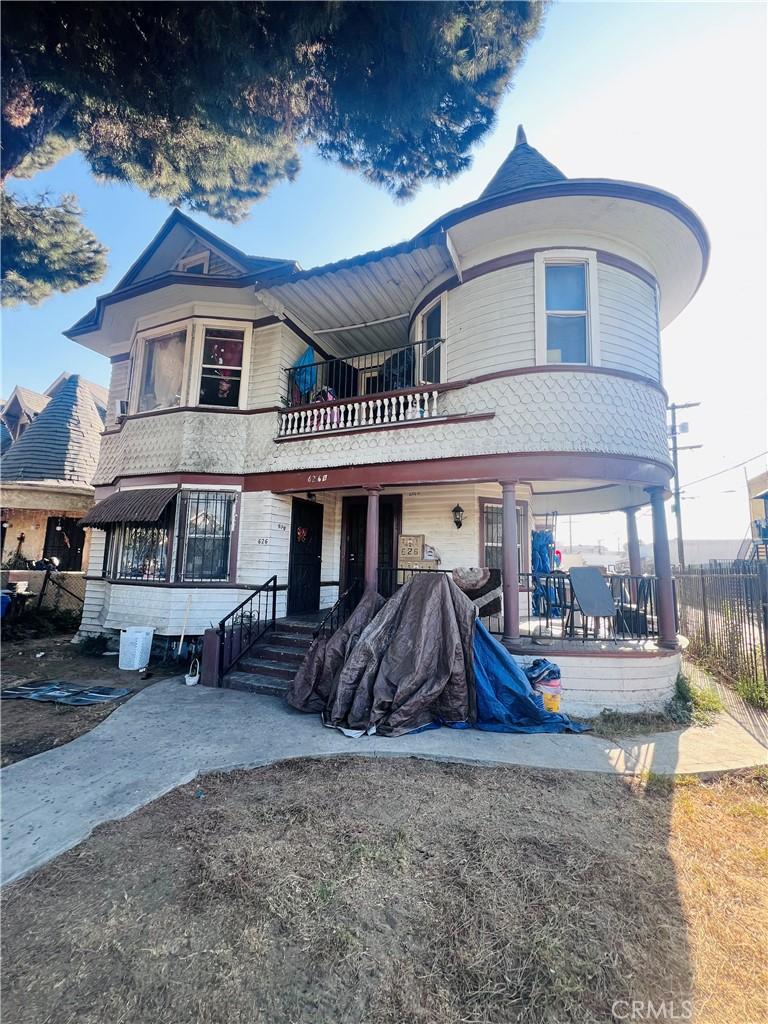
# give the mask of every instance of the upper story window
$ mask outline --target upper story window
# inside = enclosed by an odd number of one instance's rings
[[[441,383],[441,351],[443,334],[442,327],[442,303],[439,299],[421,318],[421,339],[422,343],[421,362],[421,383]]]
[[[233,328],[230,321],[192,319],[163,329],[145,331],[138,335],[132,365],[129,404],[129,413],[140,413],[195,405],[236,409],[243,405],[246,398],[244,382],[247,378],[250,338],[250,328]]]
[[[548,263],[545,267],[545,289],[547,336],[547,361],[553,363],[587,363],[587,323],[588,319],[587,296],[586,263],[560,264]]]
[[[182,330],[149,338],[144,343],[140,385],[138,400],[138,411],[142,412],[181,405],[183,377],[186,349],[186,330]]]
[[[597,277],[595,253],[579,250],[550,250],[535,255],[536,364],[598,365],[599,361],[599,331],[597,327]]]
[[[206,251],[204,252],[199,252],[180,260],[177,265],[177,269],[183,273],[196,274],[207,274],[209,270],[210,253]]]
[[[221,406],[237,408],[239,403],[243,361],[244,336],[242,331],[213,328],[206,328],[204,337],[199,399],[201,405]]]

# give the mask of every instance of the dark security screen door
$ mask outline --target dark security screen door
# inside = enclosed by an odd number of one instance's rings
[[[48,518],[43,553],[43,558],[51,558],[55,557],[59,559],[58,567],[60,571],[79,571],[82,567],[82,555],[85,537],[83,528],[79,527],[77,518],[59,516]]]
[[[343,510],[342,564],[343,568],[342,589],[346,589],[356,581],[364,578],[364,570],[367,516],[367,497],[344,497]],[[378,588],[382,596],[389,597],[392,593],[396,566],[397,536],[400,531],[402,500],[401,495],[385,495],[380,498],[379,509],[379,530],[378,561],[379,573]]]
[[[289,614],[300,614],[319,610],[320,600],[321,563],[323,516],[323,506],[317,503],[293,498],[292,515],[287,609]]]

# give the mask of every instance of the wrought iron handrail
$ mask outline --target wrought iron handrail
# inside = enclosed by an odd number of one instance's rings
[[[274,632],[276,625],[277,574],[273,576],[256,589],[243,601],[218,623],[218,662],[217,685],[222,687],[224,678],[242,658],[270,629]]]
[[[426,385],[432,386],[440,383],[441,351],[444,339],[437,338],[415,342],[401,347],[319,361],[286,369],[287,387],[286,404],[289,408],[311,404],[318,401],[326,402],[415,389],[423,390]]]
[[[357,579],[346,589],[319,624],[313,633],[313,640],[323,635],[330,636],[343,625],[359,602],[362,591],[362,580]]]

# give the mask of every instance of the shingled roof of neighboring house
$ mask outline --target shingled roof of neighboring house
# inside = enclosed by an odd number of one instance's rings
[[[566,176],[559,169],[540,154],[536,149],[529,145],[522,124],[517,129],[515,145],[499,169],[481,194],[480,199],[506,193],[530,186],[556,181],[566,180]]]
[[[0,473],[4,481],[57,481],[89,486],[95,473],[103,424],[99,409],[87,381],[76,375],[71,375],[19,438],[0,460]]]
[[[6,424],[0,418],[0,455],[3,455],[9,449],[13,442],[12,436]]]

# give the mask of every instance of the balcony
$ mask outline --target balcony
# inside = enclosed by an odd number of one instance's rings
[[[390,426],[437,417],[440,388],[443,339],[431,339],[396,349],[313,362],[287,369],[287,390],[286,409],[280,413],[278,436],[313,435],[329,431],[356,430]]]

